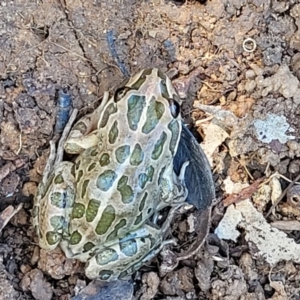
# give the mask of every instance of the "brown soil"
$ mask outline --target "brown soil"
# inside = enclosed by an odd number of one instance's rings
[[[226,211],[223,200],[237,202],[253,196],[254,208],[269,221],[293,221],[293,227],[286,225],[280,228],[296,244],[299,240],[298,222],[300,215],[297,192],[274,207],[273,214],[266,216],[268,210],[290,182],[278,175],[276,183],[278,197],[269,196],[275,189],[268,181],[264,184],[269,194],[252,195],[259,190],[254,180],[277,173],[293,181],[300,172],[300,86],[300,2],[296,0],[231,0],[184,1],[158,0],[141,1],[131,0],[110,1],[54,0],[45,1],[1,0],[0,5],[0,198],[0,211],[23,202],[23,207],[3,229],[0,244],[0,299],[70,299],[89,283],[82,271],[82,265],[65,259],[59,251],[50,254],[39,250],[30,219],[32,200],[49,152],[49,141],[58,133],[54,130],[59,109],[57,101],[59,90],[69,90],[73,100],[73,106],[79,109],[81,115],[93,109],[100,101],[105,90],[112,91],[128,76],[145,67],[159,67],[171,77],[178,88],[180,82],[187,83],[189,90],[182,89],[187,105],[184,111],[184,119],[204,141],[204,149],[211,160],[219,203],[213,207],[211,229],[205,245],[199,253],[181,262],[176,269],[163,276],[158,270],[159,259],[133,276],[134,289],[123,287],[123,297],[139,299],[275,299],[299,299],[300,260],[293,256],[272,264],[267,253],[263,255],[256,239],[248,237],[252,229],[240,224],[238,237],[221,240],[214,232]],[[173,229],[179,238],[190,233],[191,218],[178,217]],[[255,184],[246,190],[234,192],[227,186],[241,184]],[[239,194],[233,199],[224,199],[232,193]],[[117,287],[110,297],[117,296]],[[243,46],[247,38],[253,39]],[[48,263],[58,260],[58,265]],[[196,109],[190,108],[194,102]]]

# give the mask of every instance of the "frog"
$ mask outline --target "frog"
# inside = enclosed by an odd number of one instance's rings
[[[59,246],[68,258],[76,259],[85,263],[85,273],[88,278],[106,281],[125,279],[154,257],[167,244],[174,243],[174,239],[165,238],[177,208],[182,206],[187,198],[188,192],[184,179],[184,174],[189,162],[184,162],[178,175],[173,171],[173,161],[177,150],[182,128],[181,102],[168,76],[157,68],[143,69],[130,78],[110,96],[106,91],[101,103],[93,112],[82,117],[73,125],[76,114],[72,116],[56,148],[54,141],[50,141],[50,153],[42,179],[37,189],[32,212],[33,225],[36,231],[40,247],[47,250],[52,250]],[[160,211],[168,207],[169,212],[165,220],[159,224]],[[64,152],[77,156],[74,161],[63,160]]]

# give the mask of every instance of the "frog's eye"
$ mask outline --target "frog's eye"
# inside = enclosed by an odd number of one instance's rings
[[[114,102],[117,102],[121,100],[130,88],[125,86],[118,88],[115,93],[114,96]]]
[[[169,101],[170,109],[171,113],[174,118],[177,118],[180,112],[180,106],[179,102],[174,99],[170,98],[167,100]]]

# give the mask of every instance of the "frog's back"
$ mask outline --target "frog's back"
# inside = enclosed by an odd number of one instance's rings
[[[160,201],[160,181],[166,171],[173,170],[173,159],[177,146],[181,128],[179,115],[175,117],[171,114],[166,92],[161,84],[162,79],[157,81],[157,69],[152,69],[142,82],[140,73],[137,81],[129,82],[121,94],[110,100],[104,109],[98,124],[98,131],[99,145],[85,150],[77,159],[75,165],[75,175],[77,182],[77,195],[69,227],[70,241],[68,246],[74,254],[87,253],[97,245],[106,243],[125,236],[129,232],[141,226],[153,213]],[[86,260],[85,257],[81,255],[82,260]]]

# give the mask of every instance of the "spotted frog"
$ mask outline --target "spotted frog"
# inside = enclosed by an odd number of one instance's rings
[[[144,69],[128,80],[110,99],[106,92],[102,103],[94,112],[81,118],[71,129],[70,133],[65,131],[61,140],[56,151],[54,143],[50,143],[50,155],[34,201],[33,222],[42,248],[51,250],[59,245],[67,257],[86,262],[85,274],[90,278],[96,278],[106,281],[125,278],[134,272],[160,251],[163,245],[173,241],[163,238],[170,224],[171,214],[159,227],[156,221],[160,211],[169,206],[172,212],[187,199],[187,191],[184,181],[184,175],[188,162],[184,163],[178,176],[173,172],[173,161],[178,145],[182,127],[180,111],[180,101],[168,77],[158,69]],[[63,161],[63,150],[69,153],[79,154],[74,162]]]

